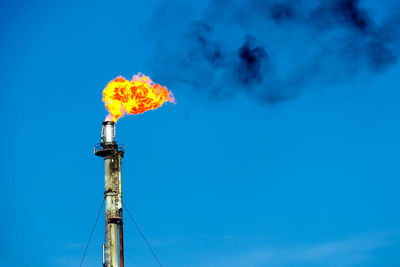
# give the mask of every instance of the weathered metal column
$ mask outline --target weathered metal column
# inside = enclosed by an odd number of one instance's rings
[[[95,146],[95,155],[99,156],[104,158],[105,182],[105,190],[104,194],[105,200],[105,243],[103,246],[103,267],[123,267],[124,258],[123,251],[123,235],[122,200],[121,175],[121,159],[124,155],[124,146],[116,144],[115,131],[115,122],[109,121],[104,121],[102,127],[101,142]]]

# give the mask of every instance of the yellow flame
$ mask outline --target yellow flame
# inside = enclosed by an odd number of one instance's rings
[[[124,116],[124,113],[131,114],[139,114],[152,109],[156,109],[168,101],[174,103],[175,101],[173,94],[165,87],[155,83],[149,77],[139,73],[138,75],[134,75],[131,81],[127,80],[121,76],[117,77],[106,86],[103,91],[103,101],[107,109],[112,116],[113,121],[117,121],[120,117]]]

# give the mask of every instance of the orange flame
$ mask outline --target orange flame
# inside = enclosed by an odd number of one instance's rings
[[[106,86],[103,91],[103,101],[107,109],[110,113],[112,117],[112,120],[116,122],[120,117],[124,116],[124,113],[131,114],[139,114],[152,109],[156,109],[162,105],[167,101],[174,103],[175,101],[172,93],[165,87],[155,83],[149,77],[139,73],[138,75],[134,75],[131,82],[121,76],[117,77]]]

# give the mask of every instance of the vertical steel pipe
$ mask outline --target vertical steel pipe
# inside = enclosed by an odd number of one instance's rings
[[[115,140],[115,122],[103,122],[101,141],[100,145],[95,145],[95,154],[104,158],[104,174],[105,190],[104,194],[105,200],[105,233],[104,256],[104,261],[103,265],[106,267],[123,267],[123,229],[122,225],[123,221],[122,214],[122,197],[121,174],[121,158],[124,154],[124,148],[119,147]]]

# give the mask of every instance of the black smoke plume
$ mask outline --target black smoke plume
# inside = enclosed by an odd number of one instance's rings
[[[260,71],[263,64],[265,64],[268,59],[268,56],[264,49],[260,46],[254,47],[255,38],[249,35],[246,38],[246,42],[241,46],[238,52],[238,57],[240,58],[238,66],[238,77],[241,82],[245,84],[256,82],[262,82],[262,75],[260,75]]]
[[[289,100],[316,82],[324,82],[324,84],[341,83],[360,76],[381,73],[395,64],[398,58],[400,34],[398,28],[399,14],[389,14],[376,20],[374,11],[364,6],[364,1],[352,0],[319,1],[293,0],[276,1],[254,0],[235,0],[229,1],[213,0],[203,8],[195,7],[191,9],[186,6],[185,10],[199,10],[199,12],[169,16],[164,14],[168,21],[176,24],[169,36],[178,47],[153,52],[157,58],[165,57],[161,72],[168,83],[180,82],[190,86],[214,98],[226,98],[241,92],[248,94],[251,98],[263,103],[273,104]]]

